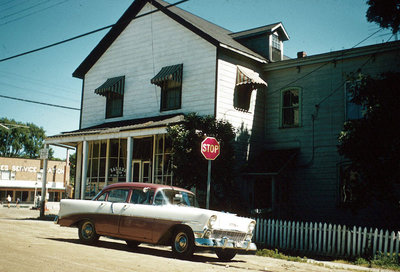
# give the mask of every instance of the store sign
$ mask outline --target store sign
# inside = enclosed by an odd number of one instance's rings
[[[0,170],[3,171],[21,172],[25,172],[34,173],[40,172],[40,170],[38,167],[30,166],[12,165],[0,165]],[[48,168],[47,172],[50,173],[54,173],[54,170],[56,174],[64,174],[64,169],[56,168],[57,169],[52,168]]]

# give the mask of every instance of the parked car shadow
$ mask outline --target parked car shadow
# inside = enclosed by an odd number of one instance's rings
[[[97,247],[115,250],[130,252],[138,254],[149,255],[166,258],[174,258],[172,253],[170,247],[166,246],[155,246],[147,244],[139,245],[139,247],[135,249],[130,248],[124,243],[120,240],[116,240],[116,242],[110,241],[99,240],[96,244],[92,245],[86,245],[89,247]],[[226,263],[228,262],[219,260],[217,256],[212,257],[201,255],[201,253],[206,253],[201,251],[194,254],[192,258],[188,261],[203,263],[210,263],[214,264],[221,263]],[[76,244],[83,245],[79,239],[50,238],[45,238],[45,239],[59,242]],[[243,263],[243,261],[230,260],[229,263]]]

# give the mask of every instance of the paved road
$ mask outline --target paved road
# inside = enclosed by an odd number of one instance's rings
[[[276,272],[287,271],[333,271],[337,272],[344,271],[379,271],[352,266],[348,266],[328,263],[318,265],[305,263],[290,262],[268,258],[245,255],[239,255],[229,262],[220,262],[215,255],[206,253],[196,254],[191,261],[176,260],[171,257],[170,247],[141,246],[136,250],[129,250],[125,242],[102,237],[97,246],[88,246],[79,243],[77,229],[60,227],[52,222],[35,220],[39,215],[39,211],[34,211],[27,209],[5,208],[0,206],[0,272],[19,272],[23,271],[38,272],[56,271],[60,272],[101,271],[112,272],[135,271],[151,272],[160,271],[199,271],[203,272],[210,271],[216,272],[223,271],[272,271]]]

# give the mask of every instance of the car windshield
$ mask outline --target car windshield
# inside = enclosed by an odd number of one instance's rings
[[[198,204],[196,198],[194,194],[183,191],[169,189],[159,190],[155,197],[154,202],[155,205],[163,205],[167,204],[180,205],[194,207],[198,207]]]

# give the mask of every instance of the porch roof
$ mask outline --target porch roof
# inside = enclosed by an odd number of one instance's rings
[[[127,120],[105,123],[78,130],[66,132],[62,132],[61,134],[50,136],[45,139],[46,144],[59,144],[61,143],[67,145],[75,146],[80,142],[87,140],[96,140],[116,138],[122,138],[138,136],[148,136],[156,134],[161,134],[166,132],[166,127],[170,124],[176,124],[181,122],[185,119],[183,114],[176,114],[174,115],[169,115]]]

